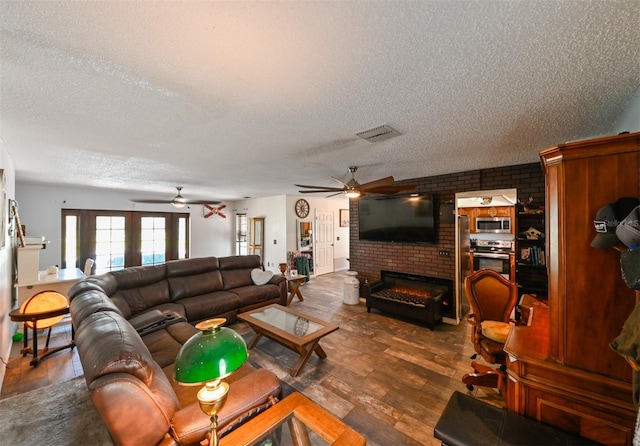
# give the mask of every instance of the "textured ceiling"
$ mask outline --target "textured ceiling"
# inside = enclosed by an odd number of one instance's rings
[[[298,193],[294,183],[337,186],[331,176],[348,179],[348,165],[360,166],[355,178],[364,183],[391,174],[398,180],[497,166],[537,162],[539,150],[561,142],[608,134],[640,83],[640,4],[639,0],[561,1],[430,1],[244,2],[0,1],[0,141],[13,160],[18,180],[129,190],[133,196],[173,196],[176,185],[183,185],[185,197],[222,200]],[[364,141],[354,134],[384,124],[394,127],[402,136],[375,143]]]

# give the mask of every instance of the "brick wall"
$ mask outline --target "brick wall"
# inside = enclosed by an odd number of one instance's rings
[[[367,279],[370,283],[380,279],[380,270],[396,271],[455,280],[455,225],[439,222],[436,216],[437,232],[437,244],[431,245],[359,241],[358,209],[357,200],[352,200],[350,204],[350,269],[356,271],[361,282]],[[544,205],[544,176],[540,162],[520,165],[463,172],[451,174],[405,180],[399,183],[419,184],[415,192],[433,194],[436,204],[436,215],[441,204],[454,202],[455,193],[467,191],[518,188],[518,199],[525,200],[531,195],[536,205]],[[438,251],[449,251],[449,256],[440,256]]]

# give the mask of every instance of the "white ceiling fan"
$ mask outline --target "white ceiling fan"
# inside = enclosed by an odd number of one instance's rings
[[[158,204],[171,204],[177,208],[182,208],[190,204],[194,205],[215,204],[219,204],[219,201],[211,200],[195,200],[185,199],[181,194],[182,186],[176,186],[177,191],[177,195],[170,200],[164,199],[131,199],[130,201],[137,203]]]

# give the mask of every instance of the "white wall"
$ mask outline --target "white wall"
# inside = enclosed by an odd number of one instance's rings
[[[287,261],[287,256],[290,251],[296,251],[298,248],[296,227],[299,221],[312,221],[316,209],[334,212],[335,219],[334,238],[334,267],[336,271],[348,269],[348,263],[346,259],[349,254],[349,228],[339,228],[338,216],[340,208],[348,208],[348,199],[343,197],[328,199],[317,197],[304,197],[310,204],[309,216],[303,220],[299,219],[295,213],[295,203],[301,196],[284,195],[258,199],[248,199],[235,202],[234,213],[246,213],[248,217],[265,217],[265,243],[263,261],[265,268],[279,274],[278,264]]]
[[[334,216],[334,271],[349,270],[349,264],[347,260],[349,256],[349,227],[339,227],[339,221],[340,209],[349,209],[349,200],[344,196],[338,196],[327,199],[321,193],[317,196],[304,195],[304,197],[298,196],[287,196],[287,241],[288,251],[295,251],[298,249],[297,242],[297,233],[296,229],[299,222],[312,222],[316,211],[320,210],[333,212]],[[304,219],[299,219],[295,213],[295,203],[299,198],[304,198],[309,202],[310,208],[309,215]]]
[[[631,133],[640,131],[640,85],[627,104],[626,108],[616,121],[613,130],[610,134],[618,134],[625,131],[631,132]]]
[[[4,248],[0,249],[0,356],[3,360],[0,364],[0,389],[5,375],[6,369],[4,362],[8,360],[12,344],[12,337],[15,324],[11,322],[8,313],[11,311],[15,297],[15,290],[13,286],[15,271],[14,265],[16,257],[15,243],[15,239],[9,236],[8,230],[0,232],[0,237],[4,238],[5,243]],[[3,146],[0,146],[0,167],[3,171],[4,179],[4,194],[0,183],[0,197],[3,201],[0,208],[3,212],[0,217],[5,220],[5,224],[4,228],[8,229],[6,224],[10,211],[7,203],[8,199],[15,199],[15,174],[12,162]]]
[[[61,265],[61,209],[82,209],[190,212],[191,220],[191,257],[222,256],[235,255],[235,214],[246,213],[248,217],[265,217],[265,247],[263,260],[265,268],[279,273],[278,263],[286,262],[288,252],[297,250],[296,229],[297,219],[293,205],[299,196],[279,196],[222,203],[227,206],[222,212],[228,217],[212,216],[204,219],[203,205],[194,205],[178,211],[170,205],[155,205],[132,203],[129,199],[140,197],[139,193],[133,193],[92,188],[83,188],[23,182],[17,181],[16,186],[16,198],[18,202],[21,223],[26,226],[27,236],[44,236],[49,242],[46,249],[41,251],[39,269],[43,270],[52,265]],[[338,219],[340,208],[348,208],[348,200],[343,198],[304,197],[309,201],[311,209],[309,221],[316,208],[335,212],[334,246],[335,270],[348,269],[347,258],[349,254],[349,228],[339,228]]]
[[[16,198],[19,204],[19,211],[21,223],[26,226],[27,236],[44,236],[50,242],[40,255],[40,270],[45,270],[48,266],[61,264],[61,209],[133,210],[140,211],[189,212],[191,215],[191,257],[215,256],[220,257],[233,255],[233,235],[234,217],[224,219],[216,216],[205,219],[202,205],[195,205],[179,210],[168,204],[155,205],[132,203],[130,198],[138,198],[142,194],[100,189],[49,185],[17,181],[16,186]]]

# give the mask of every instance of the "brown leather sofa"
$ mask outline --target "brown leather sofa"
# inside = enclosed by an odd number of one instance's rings
[[[71,313],[77,346],[91,398],[117,445],[197,445],[210,430],[210,420],[199,408],[196,397],[199,386],[189,387],[180,386],[173,379],[174,360],[181,346],[198,330],[191,323],[214,317],[224,317],[233,321],[238,312],[275,302],[286,303],[286,279],[275,275],[267,285],[252,285],[250,272],[260,260],[257,256],[190,259],[149,267],[136,267],[90,277],[75,285],[69,292]],[[280,396],[281,390],[279,379],[266,369],[256,369],[247,364],[226,379],[230,384],[229,397],[219,416],[220,431],[224,433],[256,413],[268,407],[272,398]],[[155,312],[165,314],[164,318],[147,326],[133,326]]]

